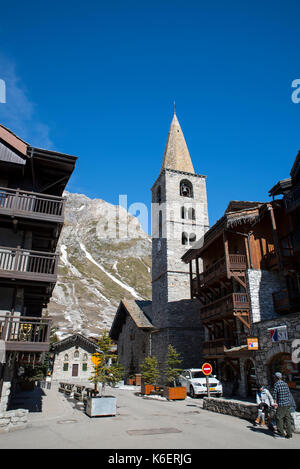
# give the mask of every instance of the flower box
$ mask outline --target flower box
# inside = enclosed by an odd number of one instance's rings
[[[187,395],[187,391],[185,386],[177,387],[169,387],[165,386],[164,389],[164,397],[165,397],[169,400],[182,400],[186,399]]]
[[[96,397],[91,397],[87,398],[86,407],[85,411],[87,415],[91,417],[114,416],[116,415],[116,397],[110,396],[98,396]]]
[[[142,382],[141,389],[141,394],[147,395],[151,395],[150,394],[154,389],[155,388],[153,384],[143,384]]]

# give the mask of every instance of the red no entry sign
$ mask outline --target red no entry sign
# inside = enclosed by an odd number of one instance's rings
[[[207,376],[211,374],[212,372],[212,366],[208,363],[204,363],[202,367],[202,370],[203,374]]]

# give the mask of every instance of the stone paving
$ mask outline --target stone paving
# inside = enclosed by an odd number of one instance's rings
[[[231,416],[203,410],[203,399],[188,399],[181,401],[165,401],[153,399],[145,399],[139,395],[139,388],[125,386],[123,389],[107,389],[106,394],[114,394],[117,398],[117,413],[116,417],[90,418],[85,414],[81,403],[66,397],[55,386],[50,389],[43,389],[28,414],[28,425],[26,429],[0,435],[0,448],[65,449],[154,449],[255,449],[293,449],[300,448],[300,435],[295,434],[291,440],[277,440],[268,429],[253,426],[249,421]],[[26,398],[22,402],[26,408]]]

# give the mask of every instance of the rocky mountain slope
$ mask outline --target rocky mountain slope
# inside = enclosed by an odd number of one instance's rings
[[[121,207],[112,205],[100,199],[90,200],[86,195],[65,193],[67,200],[65,214],[65,223],[60,238],[58,248],[60,252],[58,279],[52,298],[48,306],[48,313],[54,320],[54,324],[58,329],[58,337],[62,338],[71,333],[78,332],[88,336],[97,335],[104,329],[109,329],[120,301],[125,296],[138,299],[151,299],[151,238],[142,230],[138,220]]]

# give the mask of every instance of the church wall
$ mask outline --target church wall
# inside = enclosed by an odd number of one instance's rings
[[[131,373],[135,374],[140,372],[140,365],[149,354],[150,342],[149,332],[139,329],[131,317],[127,316],[126,320],[118,339],[118,354],[120,362],[124,368],[124,379],[127,379]]]

